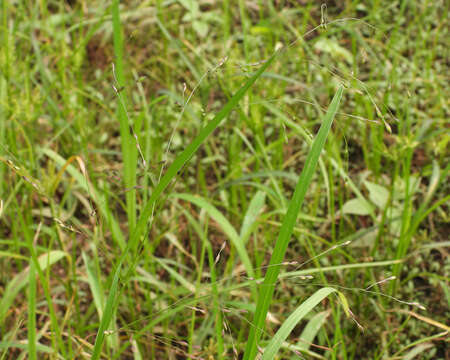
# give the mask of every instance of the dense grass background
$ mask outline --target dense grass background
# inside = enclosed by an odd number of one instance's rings
[[[208,359],[249,358],[312,359],[449,359],[448,339],[450,311],[449,268],[449,84],[448,1],[226,1],[49,1],[1,1],[0,61],[0,359]]]

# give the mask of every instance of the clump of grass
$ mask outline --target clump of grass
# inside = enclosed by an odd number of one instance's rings
[[[0,3],[0,108],[0,313],[2,358],[208,358],[255,358],[259,349],[263,358],[302,356],[319,358],[404,357],[445,358],[446,309],[449,305],[444,253],[448,195],[448,150],[445,63],[445,4],[421,1],[398,4],[382,1],[369,5],[360,1],[338,6],[257,4],[242,1],[208,5],[191,1],[121,4],[116,0],[107,8],[100,2],[37,2],[30,7],[22,1]]]

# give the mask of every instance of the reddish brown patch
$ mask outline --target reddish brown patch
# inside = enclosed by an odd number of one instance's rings
[[[107,48],[101,41],[98,37],[93,37],[86,46],[86,52],[89,63],[94,69],[96,68],[105,69],[110,62],[111,64],[111,58]]]
[[[415,168],[421,168],[425,165],[430,162],[424,149],[422,148],[416,148],[413,155],[412,166]]]

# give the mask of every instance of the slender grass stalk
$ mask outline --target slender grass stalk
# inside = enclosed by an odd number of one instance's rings
[[[50,265],[54,262],[53,260],[57,261],[68,254],[61,251],[51,251],[38,257],[33,244],[36,242],[40,232],[40,224],[33,239],[26,224],[27,220],[23,214],[19,214],[19,220],[22,226],[24,236],[27,242],[28,251],[30,252],[30,259],[34,265],[33,270],[38,274],[40,282],[43,288],[49,311],[50,322],[52,331],[51,336],[52,346],[55,351],[59,351],[61,355],[66,356],[66,347],[61,335],[61,331],[51,294],[51,290],[49,276]],[[11,305],[20,288],[26,285],[29,279],[28,273],[31,268],[27,268],[13,278],[13,280],[6,289],[5,294],[0,303],[0,324],[3,318],[6,313],[7,308]],[[3,311],[4,303],[6,299],[5,309]],[[43,267],[47,270],[45,275]],[[37,335],[31,334],[32,337]]]
[[[120,127],[120,134],[123,158],[124,174],[124,187],[131,190],[126,192],[126,199],[128,222],[128,226],[132,232],[136,222],[136,191],[134,188],[136,181],[137,149],[135,141],[130,133],[130,125],[126,110],[127,99],[124,91],[119,93],[117,89],[118,101],[118,116]],[[113,85],[118,89],[125,87],[125,81],[123,61],[123,39],[122,28],[120,18],[119,0],[114,0],[112,4],[113,36],[115,60],[114,65],[114,76],[117,83]]]
[[[254,359],[256,355],[258,342],[263,332],[266,318],[280,270],[287,248],[297,217],[316,168],[319,158],[332,124],[334,118],[339,106],[344,87],[340,86],[335,95],[325,116],[322,124],[309,152],[303,169],[297,184],[287,212],[284,218],[277,241],[276,242],[265,278],[259,294],[258,302],[244,355],[244,360]]]
[[[215,331],[217,346],[217,359],[223,359],[224,344],[223,343],[223,329],[222,314],[220,309],[219,296],[217,285],[216,265],[211,244],[208,239],[206,232],[202,229],[200,225],[193,217],[190,213],[183,208],[182,211],[202,241],[207,251],[210,270],[211,276],[211,286],[213,301],[213,314],[215,321]]]
[[[31,254],[29,263],[28,284],[28,321],[27,325],[28,345],[28,356],[30,360],[37,360],[37,351],[36,344],[37,340],[36,335],[36,294],[37,290],[36,271],[36,259],[34,258],[36,255],[32,249],[33,245],[33,241],[29,235],[27,241]],[[42,223],[40,223],[36,232],[34,240],[36,240],[39,235]]]
[[[34,262],[31,259],[29,267],[29,274],[28,301],[28,321],[27,325],[28,339],[28,358],[31,360],[37,360],[36,339],[36,274]]]
[[[87,281],[89,285],[97,311],[100,317],[102,316],[102,312],[105,304],[105,295],[98,271],[95,267],[92,260],[88,257],[86,253],[82,252],[82,256],[86,269],[87,277]],[[119,341],[118,338],[118,334],[114,331],[116,330],[114,320],[108,330],[115,332],[107,338],[107,342],[108,346],[113,352],[117,351]],[[94,251],[94,256],[97,256],[95,252]]]

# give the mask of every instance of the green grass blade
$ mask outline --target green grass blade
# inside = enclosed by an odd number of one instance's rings
[[[92,293],[93,299],[100,319],[103,314],[103,310],[105,303],[104,292],[103,288],[99,274],[92,261],[88,257],[85,252],[82,252],[82,257],[86,268],[87,278],[88,283]],[[110,330],[114,332],[108,336],[107,341],[108,346],[112,350],[117,351],[119,341],[117,332],[115,332],[116,328],[114,320],[108,330]]]
[[[96,360],[100,357],[101,349],[107,328],[112,317],[113,307],[117,295],[118,283],[122,265],[125,257],[130,249],[134,249],[140,237],[144,232],[146,228],[153,211],[153,207],[160,196],[172,180],[213,131],[218,127],[222,120],[230,114],[244,96],[246,92],[255,82],[273,61],[278,53],[274,53],[261,67],[253,76],[249,78],[246,82],[205,127],[201,130],[199,134],[185,149],[182,153],[177,156],[160,181],[153,191],[145,207],[140,216],[132,235],[119,260],[118,260],[111,287],[96,338],[92,357],[91,360]]]
[[[249,336],[244,355],[244,360],[254,359],[257,349],[257,345],[263,331],[266,317],[280,269],[280,265],[283,261],[284,257],[297,217],[316,168],[321,153],[334,118],[339,106],[343,91],[342,85],[338,89],[332,101],[317,135],[308,154],[304,167],[300,176],[287,212],[282,224],[280,231],[263,284],[261,288],[252,327]]]
[[[286,320],[269,343],[265,349],[263,355],[262,360],[269,360],[273,359],[283,343],[297,324],[316,306],[325,298],[332,293],[338,291],[334,289],[329,287],[325,287],[317,291],[300,305]]]
[[[14,277],[7,285],[4,293],[0,302],[0,322],[1,324],[6,317],[7,313],[15,298],[22,288],[28,284],[29,278],[29,274],[30,268],[26,268],[21,272]],[[53,250],[46,254],[39,256],[38,261],[41,270],[44,271],[47,267],[52,265],[64,257],[68,257],[68,254],[65,252],[57,250]]]
[[[26,340],[24,341],[0,341],[0,350],[4,350],[6,354],[8,350],[9,348],[24,349],[28,349],[26,348],[30,346],[29,345]],[[54,355],[53,358],[56,358],[56,354],[55,350],[48,346],[38,343],[36,343],[36,350],[43,353],[52,354]],[[59,356],[58,358],[60,359],[63,357]]]
[[[126,192],[126,203],[127,207],[128,225],[131,232],[134,227],[136,222],[136,190],[133,188],[136,184],[137,149],[135,141],[130,133],[130,126],[126,110],[127,99],[124,92],[117,92],[118,102],[118,117],[120,125],[120,134],[123,159],[124,187],[131,190]],[[112,6],[113,37],[115,60],[115,80],[117,83],[113,85],[118,89],[125,86],[125,82],[123,60],[123,37],[120,19],[119,0],[114,0]]]
[[[184,277],[175,270],[168,265],[161,259],[154,257],[155,261],[161,265],[171,276],[171,277],[177,281],[185,288],[191,293],[195,293],[196,289],[194,285],[191,283]]]
[[[406,360],[411,360],[416,358],[420,358],[418,356],[419,354],[425,352],[423,351],[427,351],[427,354],[430,350],[429,349],[434,347],[433,343],[424,343],[418,345],[412,349],[406,354],[404,355],[403,359]]]
[[[9,252],[1,251],[0,252],[0,258],[3,257],[13,258],[15,259],[26,260],[26,257],[21,255]]]
[[[209,264],[210,268],[211,278],[211,289],[213,300],[213,316],[215,320],[215,331],[217,346],[217,351],[218,359],[223,359],[223,352],[224,348],[222,331],[223,333],[223,327],[222,314],[220,308],[220,304],[216,272],[215,265],[215,261],[211,243],[210,243],[205,231],[203,230],[201,226],[194,218],[189,211],[183,208],[181,210],[186,217],[193,228],[206,247],[207,251]]]
[[[198,196],[193,196],[189,194],[173,194],[172,196],[183,200],[188,201],[198,206],[205,211],[217,222],[229,239],[236,249],[239,256],[247,272],[248,276],[253,277],[255,276],[252,264],[244,245],[243,241],[229,221],[216,208],[203,198]]]
[[[28,338],[28,358],[31,360],[37,360],[36,341],[36,274],[34,262],[30,260],[28,282],[29,282],[28,293],[28,322],[27,326]]]
[[[117,295],[118,289],[118,285],[121,267],[124,258],[123,254],[114,274],[113,280],[111,286],[110,292],[108,296],[101,320],[99,328],[96,336],[93,353],[91,359],[96,360],[100,358],[102,347],[103,342],[111,320],[114,316],[115,311],[114,310],[115,300]]]
[[[244,244],[246,244],[253,230],[255,222],[256,222],[257,218],[261,211],[265,203],[266,193],[260,190],[258,190],[252,198],[249,205],[244,218],[241,228],[240,232],[240,236]]]
[[[327,317],[330,315],[331,311],[329,309],[328,311],[324,311],[317,314],[312,317],[307,324],[301,334],[299,338],[298,347],[304,350],[308,350],[313,342],[317,334],[321,327],[325,322]]]

